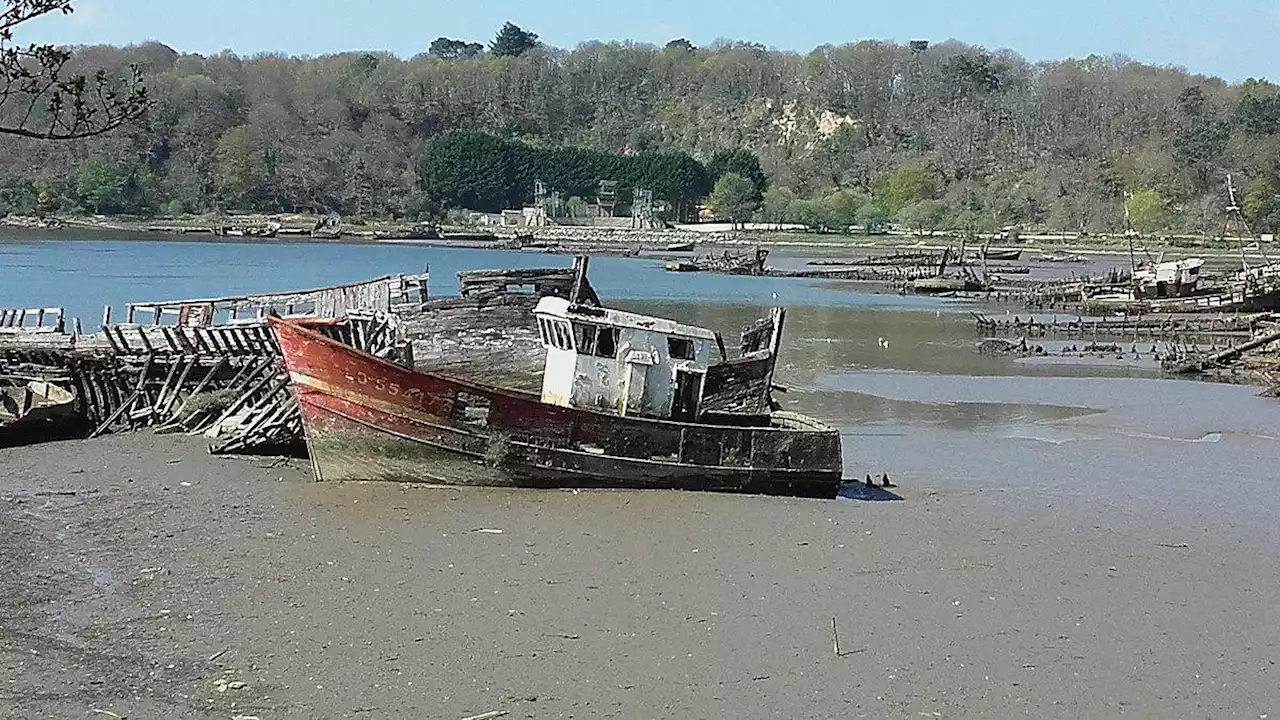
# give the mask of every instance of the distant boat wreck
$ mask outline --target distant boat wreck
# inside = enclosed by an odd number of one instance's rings
[[[835,497],[843,481],[839,431],[809,417],[777,410],[770,393],[785,312],[779,309],[745,333],[741,356],[729,360],[716,333],[671,321],[601,307],[593,293],[576,284],[569,297],[544,296],[534,310],[544,359],[541,394],[507,388],[443,372],[422,371],[373,356],[317,332],[322,322],[271,318],[300,407],[309,452],[317,480],[390,480],[452,485],[678,489]],[[578,278],[585,280],[586,258],[578,258]]]
[[[690,260],[674,260],[666,263],[665,270],[673,272],[707,272],[723,274],[759,276],[768,274],[765,263],[770,252],[766,249],[758,248],[754,252],[733,254],[727,250],[721,255],[712,254]]]

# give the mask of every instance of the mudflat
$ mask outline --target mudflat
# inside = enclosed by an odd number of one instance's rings
[[[1252,543],[1247,529],[1171,526],[1167,543],[1121,524],[1102,525],[1074,503],[1008,501],[1000,489],[910,483],[870,500],[823,501],[669,492],[581,492],[427,488],[382,484],[316,484],[304,462],[211,458],[199,439],[134,434],[2,450],[0,490],[0,705],[9,717],[248,718],[460,718],[498,710],[518,718],[673,717],[1259,717],[1279,709],[1280,580],[1272,542]],[[1143,505],[1117,494],[1108,501],[1149,527]]]

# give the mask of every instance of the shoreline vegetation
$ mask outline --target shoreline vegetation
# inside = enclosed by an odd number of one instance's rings
[[[1063,229],[1096,235],[1132,227],[1147,237],[1264,236],[1280,232],[1280,86],[1258,78],[1234,83],[1113,55],[1032,63],[1014,53],[951,41],[898,43],[870,40],[785,53],[745,41],[721,41],[701,48],[681,38],[668,43],[586,42],[568,50],[546,46],[533,30],[506,24],[488,48],[473,39],[437,38],[424,53],[408,59],[372,50],[313,57],[181,53],[156,41],[129,47],[76,47],[68,69],[101,69],[110,75],[134,66],[145,80],[150,112],[126,132],[58,144],[0,137],[0,214],[177,217],[204,212],[295,212],[434,220],[463,207],[488,212],[537,208],[553,218],[623,215],[682,222],[703,219],[798,224],[814,229],[897,225],[914,231],[989,234],[1008,227]]]

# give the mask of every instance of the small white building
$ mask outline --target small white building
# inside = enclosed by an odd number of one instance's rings
[[[692,421],[698,418],[707,369],[719,345],[714,332],[661,319],[616,310],[572,305],[565,298],[543,297],[535,309],[541,340],[547,351],[541,401],[550,404],[609,412],[621,415]]]

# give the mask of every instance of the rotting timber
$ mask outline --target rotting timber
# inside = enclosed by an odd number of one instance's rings
[[[300,420],[276,340],[267,323],[268,315],[323,320],[316,331],[365,352],[407,363],[418,357],[426,368],[481,362],[482,367],[499,367],[533,377],[532,359],[517,357],[523,340],[535,336],[532,309],[542,295],[566,294],[576,278],[573,268],[460,272],[461,298],[428,298],[427,274],[387,276],[364,282],[303,291],[248,296],[131,303],[119,315],[124,322],[112,322],[112,309],[105,309],[103,327],[95,333],[65,332],[61,309],[0,310],[0,379],[16,398],[28,382],[47,381],[73,395],[72,409],[55,424],[0,420],[0,443],[32,442],[153,427],[160,433],[181,432],[209,437],[214,453],[269,452],[303,446]]]
[[[108,307],[99,333],[64,332],[59,311],[58,327],[40,323],[53,315],[47,310],[35,320],[13,324],[0,330],[0,376],[7,384],[45,382],[73,396],[68,411],[55,423],[11,422],[0,442],[31,442],[151,427],[159,431],[205,434],[214,440],[211,451],[225,453],[275,449],[299,444],[302,431],[275,340],[265,321],[268,313],[283,313],[296,317],[343,317],[324,331],[382,355],[400,350],[397,310],[420,305],[426,277],[397,275],[364,282],[305,291],[248,296],[129,304],[122,323],[113,323]]]
[[[211,451],[223,455],[304,451],[301,417],[275,336],[266,321],[270,314],[314,323],[312,331],[350,347],[404,366],[530,394],[542,390],[545,353],[534,312],[541,298],[577,296],[583,304],[600,305],[581,258],[572,268],[487,270],[459,273],[459,297],[428,298],[426,274],[389,276],[359,283],[305,291],[248,296],[130,303],[113,323],[111,310],[105,311],[103,328],[91,334],[65,330],[64,314],[57,308],[0,311],[0,375],[13,412],[0,415],[0,444],[24,443],[152,428],[159,433],[184,433],[208,437]],[[710,417],[762,417],[772,412],[773,368],[785,314],[777,310],[743,332],[740,355],[707,368],[702,410]]]
[[[841,485],[842,463],[839,432],[816,420],[772,408],[772,377],[785,313],[779,308],[744,333],[741,356],[728,360],[720,337],[708,330],[602,307],[585,281],[586,259],[578,259],[569,296],[543,294],[534,308],[536,334],[525,343],[543,357],[540,393],[458,375],[452,368],[423,371],[401,362],[376,357],[317,332],[326,322],[271,318],[297,394],[313,469],[318,480],[388,480],[439,484],[544,487],[665,488],[834,497]]]

